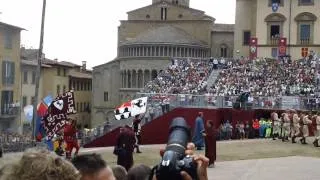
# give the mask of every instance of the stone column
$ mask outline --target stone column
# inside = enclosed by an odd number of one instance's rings
[[[158,56],[161,56],[160,52],[161,54],[160,48],[162,47],[158,46]]]

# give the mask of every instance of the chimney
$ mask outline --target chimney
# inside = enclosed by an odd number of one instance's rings
[[[58,61],[58,59],[56,58],[54,60],[56,64]]]
[[[86,64],[87,62],[86,61],[82,61],[82,70],[85,71],[86,71]]]

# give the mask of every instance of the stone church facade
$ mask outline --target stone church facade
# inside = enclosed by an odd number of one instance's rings
[[[234,25],[230,24],[215,24],[215,19],[207,15],[202,10],[193,9],[189,7],[189,0],[153,0],[151,5],[128,12],[128,20],[121,21],[121,25],[118,28],[118,50],[117,57],[111,61],[93,68],[92,121],[92,128],[105,122],[114,123],[114,108],[126,101],[136,97],[136,93],[141,91],[146,83],[156,77],[160,70],[166,69],[172,58],[188,58],[231,57],[233,56]]]

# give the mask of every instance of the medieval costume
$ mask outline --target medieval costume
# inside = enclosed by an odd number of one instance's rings
[[[139,148],[139,146],[141,142],[141,119],[139,119],[139,116],[136,116],[132,124],[132,128],[135,134],[135,148],[138,150],[135,152],[140,153],[141,153],[141,152]]]
[[[274,112],[271,114],[271,118],[273,122],[272,123],[272,127],[273,131],[272,132],[272,137],[274,141],[275,139],[275,138],[280,136],[281,132],[281,120],[278,116],[278,113]]]
[[[266,123],[265,137],[266,138],[270,138],[272,129],[272,122],[269,120],[267,121],[266,121],[265,125]]]
[[[216,135],[214,126],[213,121],[209,120],[206,124],[205,133],[205,155],[209,160],[209,167],[213,167],[216,159]]]
[[[300,124],[300,119],[297,114],[294,114],[293,117],[293,121],[292,119],[293,125],[291,131],[292,139],[291,137],[292,143],[296,143],[295,138],[299,136],[300,134],[300,127],[301,129]]]
[[[80,148],[78,143],[76,135],[77,133],[76,125],[76,121],[74,120],[72,120],[71,123],[69,122],[65,125],[64,130],[64,140],[66,144],[66,157],[67,159],[71,159],[72,152],[73,148],[76,148],[75,156],[79,155],[78,154],[79,148]]]
[[[192,140],[195,145],[197,149],[197,150],[201,150],[204,146],[204,140],[203,133],[205,132],[204,125],[203,114],[201,111],[195,121],[195,126],[194,131],[193,138]]]
[[[312,125],[312,122],[308,117],[307,115],[303,117],[302,121],[303,125],[302,130],[303,136],[300,140],[301,143],[303,144],[307,144],[306,141],[306,137],[310,136],[309,135],[309,127],[308,127],[311,123]]]
[[[320,116],[315,115],[317,116],[313,117],[315,118],[316,125],[315,138],[314,142],[313,143],[315,147],[319,147],[318,140],[319,142],[320,136]]]
[[[255,119],[252,124],[252,127],[254,131],[254,134],[253,138],[255,138],[259,137],[259,134],[260,124],[258,120],[259,119]]]
[[[283,142],[288,140],[288,138],[290,131],[290,120],[289,115],[288,113],[284,113],[282,114],[283,118],[283,125],[282,136],[282,140]]]
[[[55,153],[60,156],[63,156],[64,152],[63,147],[64,138],[63,140],[63,132],[58,132],[53,140],[55,142],[56,146],[54,149]]]
[[[123,127],[124,128],[120,128],[120,133],[118,137],[117,138],[116,145],[113,153],[117,156],[117,165],[120,165],[126,168],[127,171],[132,167],[133,163],[133,154],[135,143],[135,135],[131,128]]]

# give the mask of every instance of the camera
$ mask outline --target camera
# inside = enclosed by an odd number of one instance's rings
[[[173,120],[170,126],[168,142],[161,161],[158,165],[153,168],[153,172],[155,171],[155,174],[158,180],[182,180],[181,171],[185,171],[191,176],[193,180],[198,180],[197,169],[197,163],[193,162],[193,158],[184,154],[191,136],[191,131],[184,118],[178,117]]]

